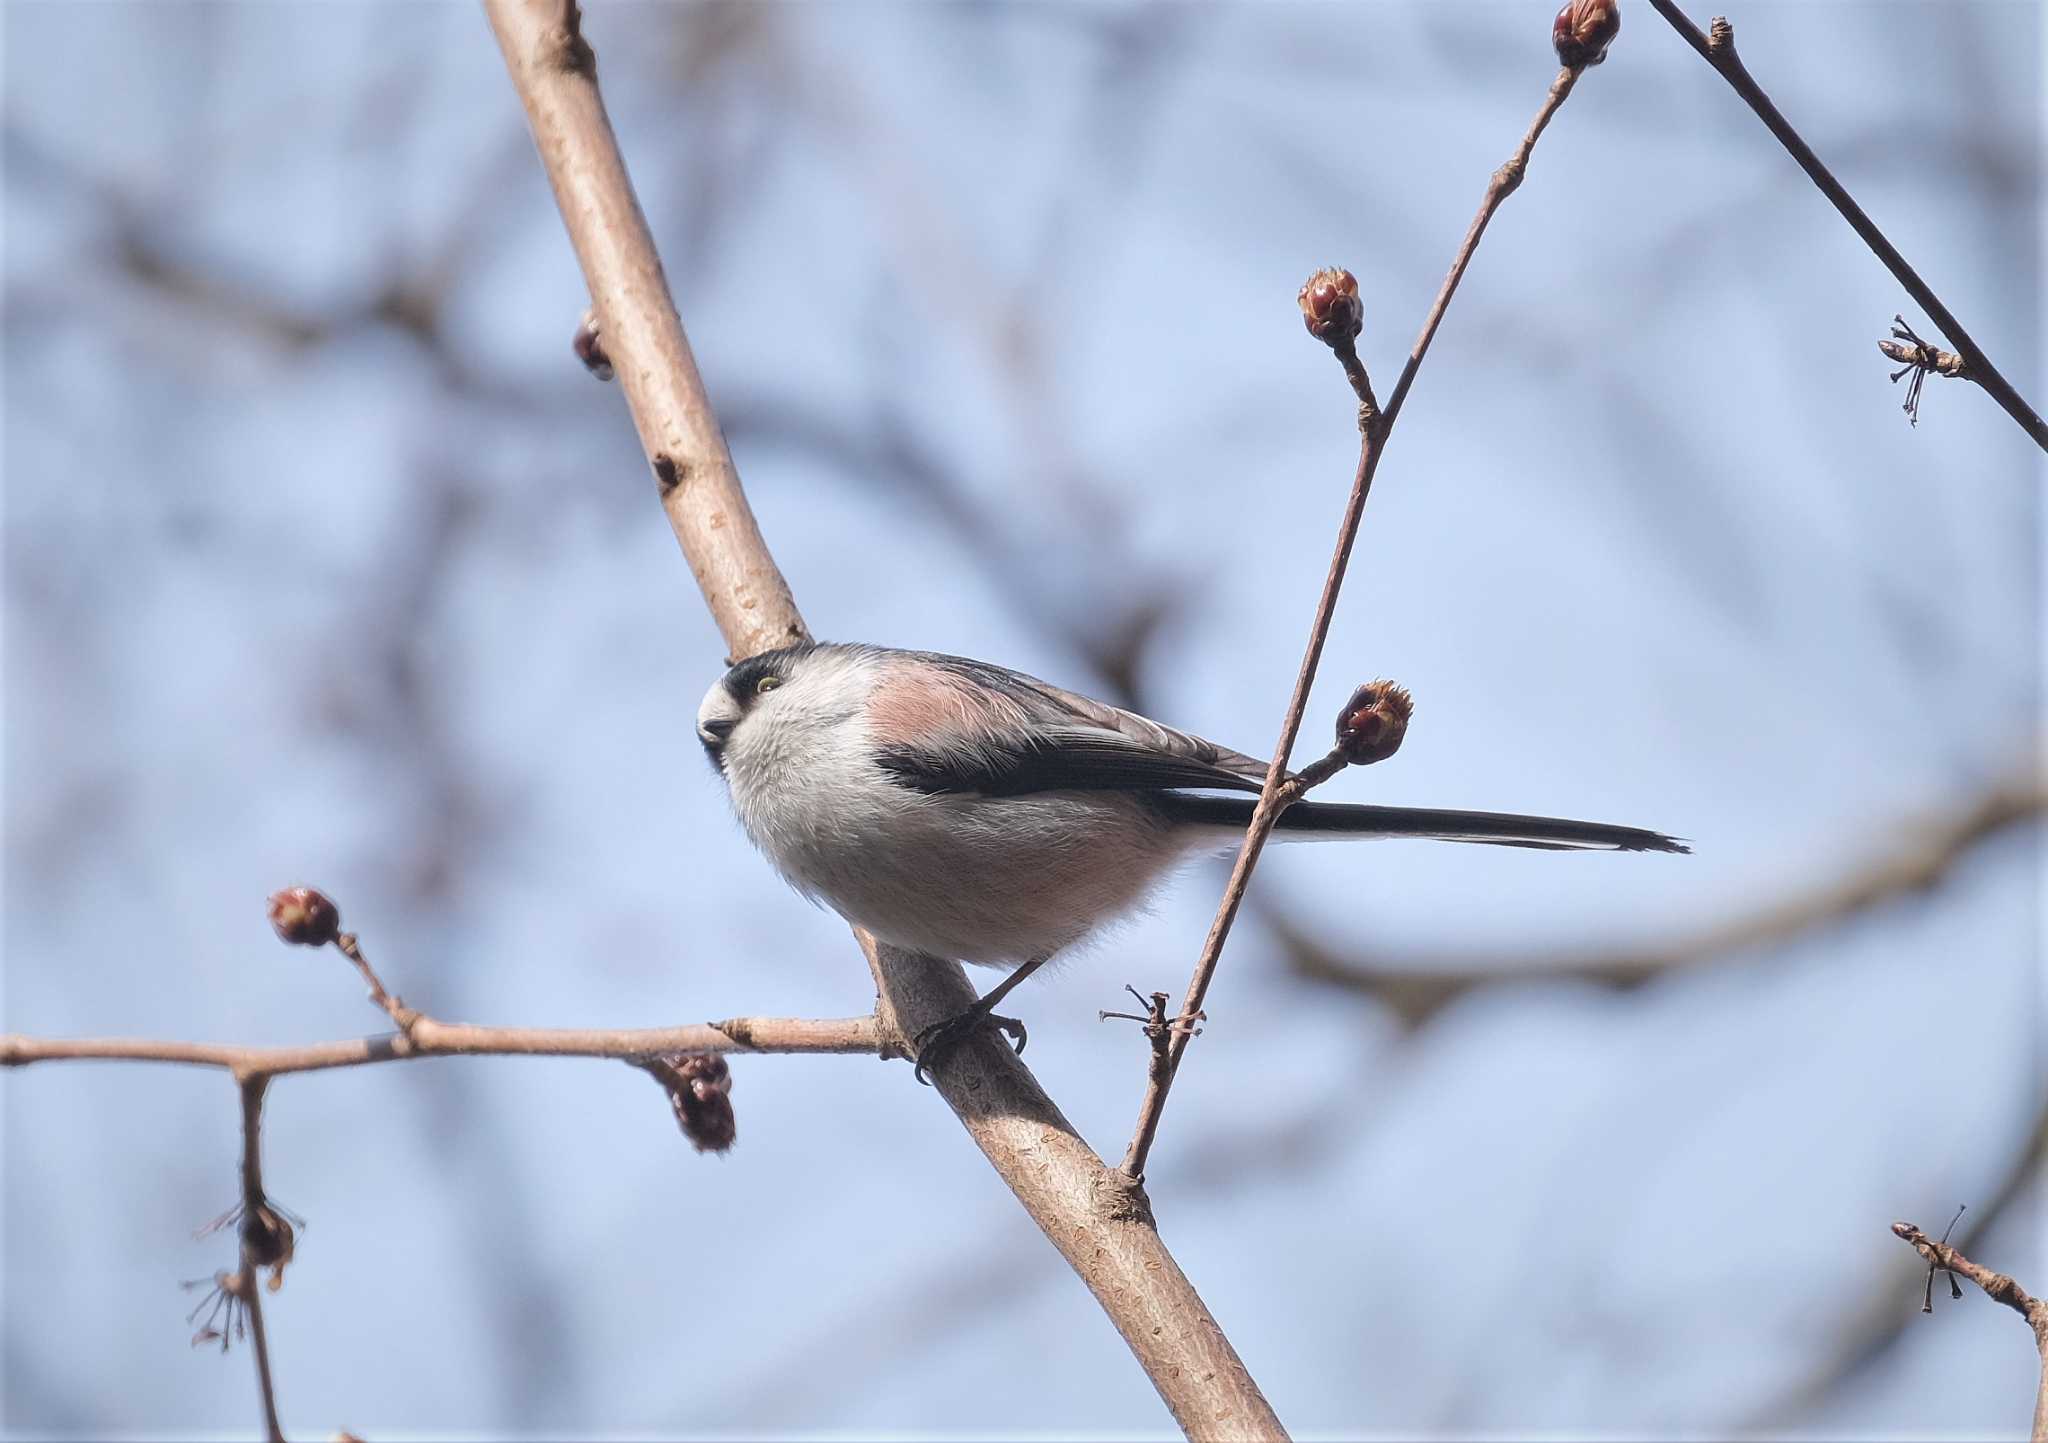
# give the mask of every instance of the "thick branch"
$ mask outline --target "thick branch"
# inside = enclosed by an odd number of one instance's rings
[[[1930,1270],[1938,1269],[1961,1275],[1977,1285],[1988,1297],[2014,1310],[2027,1321],[2033,1333],[2042,1364],[2031,1433],[2033,1443],[2048,1443],[2048,1303],[2031,1296],[2011,1277],[1971,1261],[1955,1247],[1927,1235],[1912,1223],[1899,1222],[1892,1224],[1893,1233],[1913,1247],[1929,1262]]]
[[[1714,19],[1711,34],[1703,34],[1673,0],[1650,0],[1660,15],[1713,67],[1767,127],[1854,230],[1956,348],[1965,363],[1960,374],[1980,384],[2043,450],[2048,450],[2048,425],[1998,370],[1943,303],[1843,187],[1748,72],[1736,51],[1732,26],[1723,18]]]
[[[595,61],[578,33],[575,0],[486,0],[486,9],[527,114],[596,307],[604,340],[661,488],[663,505],[715,619],[735,657],[806,637],[807,631],[749,510],[672,301],[595,82]],[[958,1049],[938,1072],[938,1089],[1033,1218],[1081,1273],[1143,1365],[1185,1433],[1198,1438],[1284,1437],[1284,1431],[1212,1318],[1153,1231],[1141,1194],[1121,1185],[1078,1138],[1018,1061],[992,1040],[977,1039]],[[862,936],[893,1048],[907,1051],[904,1036],[961,1009],[974,995],[960,966],[879,948]]]
[[[1144,1191],[1101,1163],[1009,1048],[983,1033],[953,1052],[932,1080],[989,1160],[1101,1304],[1190,1439],[1285,1439],[1285,1431],[1219,1326],[1158,1236]],[[885,1030],[908,1056],[908,1038],[975,1001],[975,991],[959,967],[879,947],[861,935],[880,989]]]
[[[488,0],[486,6],[585,276],[609,357],[613,362],[674,532],[735,658],[807,639],[787,585],[770,557],[745,496],[674,306],[654,243],[632,187],[596,84],[594,55],[581,36],[577,0]]]
[[[1392,428],[1452,298],[1495,211],[1520,186],[1536,141],[1575,85],[1580,71],[1565,67],[1558,74],[1513,156],[1493,174],[1481,203],[1434,302],[1383,413],[1375,411],[1369,384],[1350,344],[1337,349],[1360,402],[1361,450],[1350,495],[1341,521],[1335,550],[1312,623],[1310,637],[1258,803],[1181,1006],[1183,1018],[1200,1012],[1253,871],[1279,815],[1302,791],[1286,785],[1287,765],[1300,728],[1375,473]],[[1194,1032],[1178,1029],[1170,1041],[1169,1067],[1152,1069],[1122,1170],[1133,1181],[1142,1179],[1171,1085]]]

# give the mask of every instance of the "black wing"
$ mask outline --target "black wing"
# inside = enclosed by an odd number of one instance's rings
[[[1176,788],[1225,789],[1257,793],[1262,782],[1203,761],[1150,748],[1119,733],[1079,727],[1038,732],[1027,745],[986,743],[941,751],[906,747],[885,749],[878,754],[879,763],[901,784],[926,793],[974,793],[992,796],[1012,796],[1052,790],[1163,790]]]
[[[942,746],[885,748],[879,755],[880,764],[902,784],[923,792],[1011,796],[1051,790],[1115,790],[1218,789],[1260,792],[1267,764],[1188,733],[1008,669],[964,658],[919,652],[919,661],[955,672],[978,687],[997,692],[1020,713],[1026,725],[1021,734],[986,731],[949,737]]]

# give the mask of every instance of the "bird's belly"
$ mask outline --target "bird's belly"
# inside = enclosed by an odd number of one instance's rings
[[[838,817],[810,832],[779,859],[792,882],[886,942],[911,950],[984,965],[1013,965],[1055,953],[1137,904],[1178,850],[1168,828],[1141,804],[1116,794],[1078,791],[993,800],[976,796],[904,794],[897,805],[863,818]]]

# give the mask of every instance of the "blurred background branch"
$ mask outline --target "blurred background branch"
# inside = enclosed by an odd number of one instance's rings
[[[1974,848],[2017,827],[2037,825],[2048,804],[2048,788],[2031,772],[1998,783],[1955,814],[1904,819],[1885,829],[1890,835],[1873,856],[1830,881],[1651,947],[1623,948],[1604,953],[1546,955],[1526,949],[1507,949],[1495,955],[1410,955],[1380,960],[1332,951],[1278,906],[1261,909],[1264,922],[1283,943],[1294,972],[1312,982],[1365,992],[1390,1006],[1408,1026],[1422,1025],[1456,997],[1488,984],[1581,981],[1624,990],[1686,968],[1738,960],[1816,930],[1849,924],[1884,906],[1909,901],[1942,885]]]
[[[2038,825],[1987,833],[1929,891],[1622,992],[1565,979],[1462,991],[1413,1028],[1384,994],[1304,981],[1261,901],[1336,962],[1403,975],[1445,964],[1639,959],[1837,885],[1921,818],[1962,816],[2039,737],[2039,479],[1996,412],[1962,405],[1916,434],[1870,424],[1891,394],[1867,364],[1870,319],[1898,309],[1895,285],[1676,47],[1631,29],[1555,135],[1513,245],[1490,246],[1439,345],[1459,384],[1415,393],[1414,485],[1389,489],[1386,545],[1367,535],[1330,644],[1346,675],[1398,674],[1424,701],[1401,758],[1343,786],[1364,799],[1652,818],[1699,845],[1685,876],[1588,875],[1441,847],[1267,857],[1200,1067],[1178,1084],[1204,1135],[1149,1169],[1232,1335],[1302,1429],[1351,1431],[1361,1393],[1401,1432],[1736,1431],[1763,1400],[1803,1396],[1868,1322],[1917,1324],[1921,1277],[1884,1222],[1989,1209],[2042,1114]],[[193,1036],[331,1037],[247,907],[286,863],[357,898],[395,955],[433,960],[404,990],[435,1016],[542,1016],[572,1028],[680,1010],[841,1016],[869,1002],[835,923],[795,903],[732,834],[687,728],[724,651],[645,519],[647,471],[609,396],[560,355],[584,294],[517,112],[462,8],[9,7],[6,39],[6,1025]],[[1327,479],[1349,450],[1284,298],[1307,266],[1341,254],[1392,313],[1425,304],[1526,85],[1555,72],[1546,28],[1483,6],[916,9],[738,4],[608,9],[607,89],[755,505],[806,601],[848,635],[996,657],[1243,746],[1266,728],[1313,585],[1301,547],[1336,521]],[[1145,1431],[1158,1423],[1089,1299],[1043,1280],[1042,1240],[934,1110],[895,1107],[895,1070],[795,1058],[745,1078],[760,1125],[712,1182],[684,1149],[648,1146],[643,1081],[619,1069],[489,1062],[294,1086],[265,1161],[321,1228],[269,1330],[296,1412],[377,1429],[960,1430]],[[210,1078],[31,1069],[6,1079],[4,1426],[37,1435],[245,1427],[247,1376],[179,1356],[177,1219],[212,1216],[228,1154]],[[2038,342],[2041,18],[2030,6],[1908,2],[1869,12],[1758,4],[1743,33],[1799,87],[1801,131],[1962,313],[2006,317],[2024,390]],[[1033,990],[1033,1058],[1091,1137],[1126,1126],[1131,1046],[1094,1023],[1122,986],[1174,983],[1215,892],[1189,880],[1103,950]],[[1964,1308],[1796,1414],[1815,1432],[2009,1432],[2034,1372],[1998,1308]],[[1968,1252],[2039,1273],[2040,1189],[2026,1185]],[[1249,1259],[1246,1230],[1283,1229],[1318,1265],[1276,1277]],[[1524,1310],[1526,1347],[1503,1352],[1464,1302],[1482,1290]],[[424,1260],[396,1311],[368,1258],[397,1235]],[[1434,1262],[1440,1287],[1406,1287],[1375,1240],[1394,1226]],[[681,1358],[655,1349],[682,1296],[723,1304]],[[1752,1253],[1697,1245],[1767,1216],[1781,1245],[1763,1284]],[[1871,77],[1911,77],[1912,119],[1872,100]],[[791,1337],[780,1297],[813,1292],[816,1331]],[[119,201],[162,274],[123,261]],[[632,1252],[595,1287],[590,1237]],[[1359,167],[1356,136],[1405,140]]]

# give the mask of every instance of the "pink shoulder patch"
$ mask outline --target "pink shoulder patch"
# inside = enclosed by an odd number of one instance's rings
[[[884,746],[917,744],[948,733],[957,733],[965,721],[967,700],[945,675],[929,668],[897,663],[889,665],[880,683],[869,693],[868,714],[875,742]]]
[[[881,746],[925,744],[942,737],[954,739],[976,738],[1021,724],[1022,711],[1006,698],[937,668],[899,660],[890,664],[870,694],[867,713],[875,742]]]

